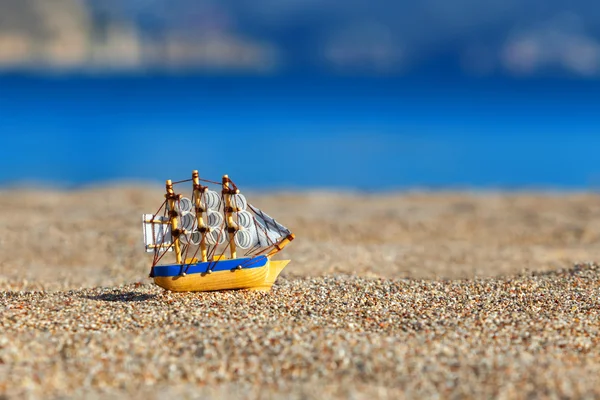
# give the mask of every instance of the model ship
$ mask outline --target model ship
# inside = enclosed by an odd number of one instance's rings
[[[269,291],[277,278],[290,260],[272,260],[273,256],[279,252],[295,238],[290,230],[250,203],[227,175],[223,176],[222,183],[200,179],[198,171],[193,171],[191,179],[175,182],[167,179],[165,200],[156,213],[143,215],[144,242],[146,251],[154,254],[150,275],[158,286],[171,291],[209,291],[241,289]],[[191,197],[175,192],[174,185],[191,182]],[[174,261],[160,263],[167,253],[174,253]],[[220,185],[220,192],[211,189],[203,184]]]

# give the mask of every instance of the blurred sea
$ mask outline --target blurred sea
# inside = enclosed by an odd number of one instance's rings
[[[0,130],[2,138],[2,156],[0,160],[0,185],[35,181],[71,187],[114,181],[152,181],[187,178],[192,169],[199,169],[202,176],[214,180],[226,173],[245,186],[295,189],[314,188],[385,190],[411,187],[430,188],[528,188],[591,189],[600,184],[600,168],[597,155],[600,144],[600,81],[577,79],[529,78],[451,78],[429,74],[398,77],[305,76],[301,74],[280,76],[67,76],[47,77],[10,74],[0,76]]]

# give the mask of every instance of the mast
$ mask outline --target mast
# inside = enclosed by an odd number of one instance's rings
[[[202,209],[201,200],[201,195],[209,189],[201,185],[200,186],[199,175],[198,170],[194,170],[192,174],[193,185],[194,193],[195,207],[198,229],[202,235],[200,246],[201,250],[201,261],[206,263],[207,259],[207,252],[206,245],[205,236],[208,232],[203,219],[203,212],[207,210]]]
[[[292,232],[290,234],[278,243],[274,245],[274,249],[270,251],[267,255],[267,257],[270,257],[279,252],[285,247],[292,241],[294,240],[295,236]]]
[[[168,202],[169,215],[171,222],[171,232],[173,239],[176,258],[177,263],[182,264],[179,234],[177,219],[177,213],[175,205],[175,201],[179,199],[179,196],[174,193],[172,181],[167,179],[166,184],[166,189],[167,193],[165,196]]]
[[[222,179],[222,184],[223,188],[222,192],[224,196],[225,200],[225,209],[226,223],[228,228],[227,230],[229,234],[229,244],[231,256],[231,260],[237,258],[235,241],[234,239],[236,231],[238,228],[237,224],[234,223],[233,218],[233,211],[231,199],[231,195],[239,193],[239,191],[235,190],[230,187],[230,180],[228,175],[224,175]]]

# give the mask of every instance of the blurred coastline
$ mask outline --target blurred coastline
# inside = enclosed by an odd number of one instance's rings
[[[160,7],[155,9],[155,18],[149,14],[146,24],[128,14],[126,3],[120,4],[112,1],[100,2],[77,0],[55,0],[51,2],[32,0],[0,0],[0,70],[11,71],[28,71],[33,73],[80,72],[99,74],[137,72],[148,70],[166,70],[180,72],[192,69],[229,69],[243,71],[261,72],[270,68],[268,49],[260,44],[228,34],[212,33],[205,30],[200,32],[190,27],[168,26],[168,13],[162,16]]]
[[[384,0],[374,5],[365,0],[355,0],[343,6],[334,0],[312,2],[257,0],[250,2],[243,0],[52,0],[0,0],[0,70],[25,70],[47,73],[78,71],[102,74],[120,72],[170,71],[178,73],[204,71],[257,73],[262,74],[289,72],[327,72],[337,74],[401,75],[427,69],[432,76],[456,73],[477,76],[506,75],[526,77],[548,74],[558,77],[597,78],[600,74],[600,7],[588,0],[573,1],[567,7],[559,2],[515,1],[493,0],[483,3],[473,0],[461,0],[452,6],[433,0],[413,3]]]

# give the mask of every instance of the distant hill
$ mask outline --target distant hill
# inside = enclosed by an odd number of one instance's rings
[[[0,69],[85,70],[97,71],[116,70],[239,70],[263,73],[272,71],[363,72],[379,74],[402,74],[408,71],[428,71],[434,75],[451,72],[478,76],[496,74],[534,75],[547,72],[595,78],[600,76],[600,6],[592,0],[573,0],[567,10],[561,1],[459,0],[452,2],[425,0],[414,2],[355,0],[344,2],[337,0],[302,1],[278,0],[0,0]]]
[[[127,14],[127,8],[111,2],[95,3],[78,0],[0,0],[0,69],[17,70],[104,70],[174,69],[198,68],[266,70],[272,63],[268,47],[234,35],[228,32],[202,36],[178,26],[162,26],[153,27]]]

